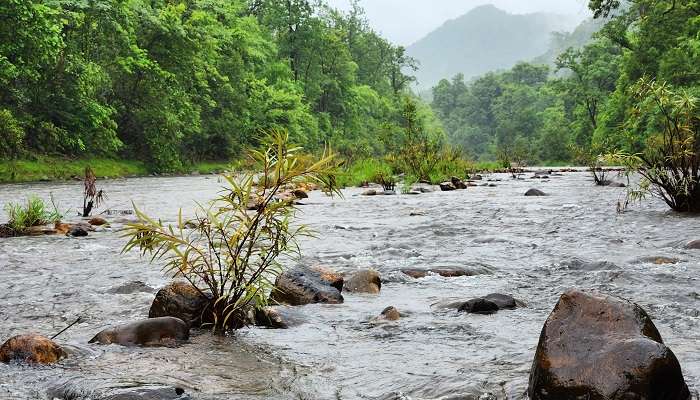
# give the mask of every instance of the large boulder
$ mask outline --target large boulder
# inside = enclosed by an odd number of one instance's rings
[[[209,322],[206,311],[211,301],[209,297],[199,291],[188,282],[180,281],[174,281],[158,291],[149,311],[149,318],[168,317],[174,317],[184,321],[191,327],[197,327],[201,326],[203,322]]]
[[[381,279],[378,272],[370,269],[357,271],[345,277],[343,289],[348,292],[361,293],[378,294],[381,289]]]
[[[56,363],[62,358],[66,357],[66,354],[60,346],[51,340],[43,336],[36,334],[25,334],[12,337],[5,342],[0,348],[0,362],[6,363],[15,362],[23,362],[31,364],[46,365]]]
[[[660,335],[650,318],[643,309],[627,300],[598,293],[572,290],[563,294],[544,325],[531,370],[528,393],[531,400],[569,399],[614,400],[645,399],[688,400],[690,396],[678,361],[672,351],[664,345]]]
[[[324,269],[296,268],[284,272],[277,277],[270,299],[275,302],[283,304],[294,305],[302,305],[316,303],[323,303],[336,304],[343,303],[344,299],[341,293],[343,286],[343,278],[332,272]]]
[[[102,331],[90,340],[89,343],[97,343],[105,345],[110,344],[118,344],[124,346],[168,346],[189,340],[189,327],[185,322],[180,319],[172,317],[161,317],[159,318],[152,318],[109,328]]]

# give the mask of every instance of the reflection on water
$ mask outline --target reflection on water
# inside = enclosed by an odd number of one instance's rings
[[[477,187],[464,191],[406,196],[361,197],[358,190],[346,190],[344,199],[330,199],[313,192],[298,217],[317,231],[319,237],[302,242],[306,261],[327,265],[340,271],[371,267],[380,271],[386,282],[379,296],[345,294],[345,305],[309,305],[296,310],[304,323],[289,330],[245,329],[232,338],[216,338],[205,332],[196,333],[190,343],[176,349],[136,349],[88,346],[87,341],[103,327],[146,317],[153,295],[147,289],[128,294],[116,294],[114,288],[138,280],[156,289],[168,281],[159,270],[134,254],[120,255],[122,240],[114,227],[82,239],[59,237],[0,239],[0,339],[31,330],[51,336],[81,316],[86,320],[59,337],[71,356],[58,367],[33,369],[0,364],[0,399],[48,398],[48,392],[92,399],[117,388],[147,385],[180,386],[197,399],[471,399],[489,393],[498,398],[524,399],[530,366],[543,321],[566,288],[591,288],[627,297],[646,309],[679,359],[691,390],[700,387],[700,285],[698,278],[700,252],[681,249],[683,242],[700,238],[700,220],[669,213],[661,202],[649,201],[621,215],[614,212],[618,201],[624,197],[624,189],[592,187],[585,173],[575,173],[545,181],[504,179],[497,187]],[[203,201],[214,196],[220,185],[215,177],[145,178],[104,182],[110,208],[127,209],[133,202],[150,214],[174,222],[179,206],[192,213],[192,200]],[[447,299],[468,299],[494,292],[512,294],[529,307],[488,316],[466,315],[430,306]],[[32,193],[47,198],[51,192],[63,210],[80,205],[81,183],[0,185],[0,206]],[[453,279],[433,277],[412,281],[396,271],[406,267],[456,266],[485,267],[489,274]],[[369,320],[391,304],[407,315],[397,323],[371,324]],[[592,269],[572,267],[571,259],[609,262]],[[662,256],[680,259],[678,264],[655,265],[645,258]],[[531,187],[539,187],[551,196],[528,198],[521,195]]]

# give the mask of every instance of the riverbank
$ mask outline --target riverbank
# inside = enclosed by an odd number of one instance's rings
[[[39,157],[33,160],[20,160],[14,161],[0,160],[0,183],[17,183],[47,181],[65,181],[82,177],[86,167],[90,167],[98,178],[113,178],[147,176],[152,173],[144,162],[133,160],[95,159],[70,159],[51,157]],[[190,174],[195,173],[208,174],[224,170],[229,164],[225,162],[203,162],[187,167],[178,174]]]

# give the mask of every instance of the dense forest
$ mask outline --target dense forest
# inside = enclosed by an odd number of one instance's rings
[[[343,13],[311,0],[195,0],[177,1],[155,0],[7,0],[0,5],[0,159],[25,158],[43,154],[77,157],[115,157],[145,160],[154,171],[173,171],[200,160],[229,160],[239,155],[244,147],[256,144],[263,131],[279,128],[289,131],[291,139],[312,151],[330,143],[347,156],[364,157],[385,153],[386,140],[400,125],[414,63],[401,48],[393,45],[371,30],[357,2],[349,13]],[[430,118],[431,108],[421,104],[418,111]]]
[[[663,123],[663,106],[640,115],[640,103],[655,101],[652,96],[640,96],[640,81],[653,81],[671,93],[697,96],[700,91],[700,2],[685,0],[635,0],[622,3],[608,0],[594,0],[589,3],[597,19],[606,21],[590,43],[580,48],[570,47],[559,54],[552,69],[543,65],[522,63],[507,71],[490,73],[466,82],[461,74],[449,80],[442,80],[433,90],[433,105],[452,141],[477,159],[523,160],[532,163],[555,161],[587,163],[592,155],[620,152],[635,153],[644,150],[650,140],[659,139],[655,134]],[[565,43],[571,37],[560,36],[558,43]],[[595,26],[588,22],[580,34]]]
[[[200,161],[238,159],[247,147],[256,146],[263,133],[277,128],[289,131],[290,139],[314,153],[329,143],[347,162],[389,158],[404,160],[403,165],[430,158],[431,169],[438,159],[467,157],[475,161],[502,161],[587,163],[594,154],[642,150],[660,122],[658,112],[639,119],[632,109],[640,103],[637,82],[646,77],[677,93],[697,94],[700,89],[700,6],[696,0],[631,1],[593,0],[589,4],[596,16],[571,33],[555,34],[548,52],[531,62],[466,80],[463,74],[441,81],[432,89],[432,107],[411,94],[419,62],[372,30],[357,0],[348,12],[338,11],[317,0],[103,0],[6,0],[0,7],[0,161],[52,156],[76,159],[106,158],[141,160],[154,172],[182,171]],[[394,173],[407,172],[405,168],[394,168]],[[481,12],[498,12],[488,7]]]

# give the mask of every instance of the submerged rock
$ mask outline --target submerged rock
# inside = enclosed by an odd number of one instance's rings
[[[546,196],[546,193],[538,189],[532,188],[533,189],[529,189],[525,194],[525,196],[531,197],[540,196]]]
[[[170,345],[189,340],[189,327],[184,321],[178,318],[170,317],[161,317],[159,318],[151,318],[127,324],[117,326],[103,330],[90,340],[89,343],[97,343],[105,345],[110,344],[118,344],[124,346],[157,346]]]
[[[15,362],[22,362],[32,364],[44,365],[53,364],[66,356],[65,351],[57,344],[48,338],[37,334],[25,334],[12,337],[5,342],[0,348],[0,362],[6,363]]]
[[[619,266],[611,262],[607,261],[587,261],[576,258],[572,258],[572,259],[561,262],[561,266],[570,270],[590,272],[595,271],[599,271],[618,270]]]
[[[597,293],[572,290],[563,294],[544,325],[531,369],[528,393],[531,400],[577,399],[581,398],[607,400],[647,399],[688,400],[690,396],[678,361],[672,351],[664,345],[660,335],[647,313],[637,305],[624,299]]]
[[[108,290],[107,293],[114,294],[123,294],[146,293],[153,293],[154,289],[141,281],[134,281],[128,282],[114,287]]]
[[[345,277],[343,289],[348,292],[378,294],[381,289],[381,279],[378,272],[370,269],[357,271]]]
[[[424,278],[431,275],[437,275],[450,278],[454,277],[473,276],[488,273],[488,269],[485,267],[434,267],[425,269],[417,268],[407,268],[401,269],[402,273],[416,279]]]
[[[635,259],[630,263],[637,264],[645,264],[647,263],[659,265],[670,264],[676,264],[680,262],[680,259],[672,257],[662,256],[651,256],[647,257],[643,257]]]
[[[188,282],[180,281],[176,281],[167,285],[158,291],[149,311],[149,318],[168,317],[175,317],[185,322],[191,327],[200,327],[202,323],[207,322],[205,312],[211,301],[209,297],[201,293]]]
[[[468,301],[462,304],[458,309],[458,311],[476,314],[481,314],[486,315],[496,313],[499,309],[498,305],[493,302],[483,298],[477,298]]]
[[[190,400],[191,398],[182,388],[170,387],[161,387],[159,388],[145,387],[143,388],[136,388],[121,390],[118,393],[110,394],[101,398],[101,400]]]
[[[377,190],[373,189],[369,189],[362,193],[362,196],[377,196],[378,194]]]
[[[343,286],[343,278],[326,269],[295,268],[279,275],[276,280],[270,299],[281,304],[296,305],[302,305],[316,303],[323,303],[336,304],[343,303],[344,299],[341,293]]]
[[[624,188],[627,186],[623,183],[617,182],[615,181],[605,180],[601,182],[600,181],[600,186],[613,187]]]

